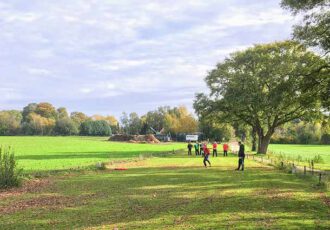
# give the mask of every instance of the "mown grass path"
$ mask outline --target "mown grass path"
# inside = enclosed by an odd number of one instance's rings
[[[237,164],[237,158],[233,156],[227,157],[211,158],[212,168],[202,168],[202,157],[188,157],[183,153],[165,157],[153,158],[108,166],[112,168],[119,167],[127,167],[126,171],[115,171],[110,169],[96,172],[88,171],[82,174],[74,174],[51,177],[53,182],[39,190],[1,199],[0,204],[0,217],[1,229],[153,229],[327,229],[330,225],[329,201],[324,189],[316,187],[314,179],[302,178],[281,172],[267,166],[252,161],[246,160],[246,171],[233,171]]]

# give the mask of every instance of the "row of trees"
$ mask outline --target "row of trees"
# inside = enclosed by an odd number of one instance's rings
[[[112,116],[108,116],[104,117],[99,115],[95,115],[90,117],[81,112],[74,112],[69,115],[65,107],[61,107],[57,109],[49,103],[30,103],[20,111],[14,110],[4,111],[0,111],[0,135],[90,135],[101,136],[110,135],[112,129],[117,131],[118,121]]]
[[[288,123],[277,129],[274,134],[271,140],[272,143],[283,143],[306,144],[330,144],[330,120],[329,119],[321,121],[308,122],[300,120],[295,120]]]
[[[154,111],[150,111],[144,115],[140,117],[135,113],[131,113],[128,115],[124,112],[121,118],[122,132],[128,134],[144,134],[153,133],[152,128],[156,131],[161,131],[164,133],[169,133],[175,136],[181,133],[194,133],[198,131],[198,123],[194,116],[188,112],[187,108],[183,106],[171,108],[171,107],[166,106],[164,107],[160,107]]]
[[[238,124],[243,127],[247,128],[253,143],[253,147],[258,146],[257,151],[265,154],[271,139],[278,129],[285,129],[285,124],[294,121],[309,121],[319,119],[329,114],[330,82],[330,65],[329,48],[330,42],[329,37],[330,25],[329,2],[325,0],[308,1],[294,0],[282,0],[282,6],[290,9],[295,13],[306,13],[302,25],[297,25],[294,30],[294,41],[287,41],[256,45],[246,50],[234,53],[216,66],[205,79],[211,94],[197,94],[194,105],[195,110],[201,122],[211,120],[221,123]],[[319,52],[317,53],[311,51],[308,46],[316,47]],[[300,133],[308,133],[308,126]],[[311,138],[303,137],[299,141],[308,140]],[[299,133],[299,125],[295,133]]]
[[[27,106],[21,111],[12,110],[6,111],[0,111],[0,135],[75,135],[98,136],[107,136],[113,133],[138,134],[146,134],[153,133],[152,128],[167,134],[169,133],[174,137],[184,140],[185,134],[189,134],[198,132],[202,133],[205,138],[218,141],[229,140],[235,137],[239,137],[253,142],[252,139],[253,130],[242,122],[222,123],[213,116],[202,116],[199,122],[191,115],[185,107],[161,107],[140,117],[135,113],[128,114],[124,113],[121,117],[121,126],[114,116],[108,116],[94,115],[90,117],[81,112],[74,112],[69,115],[64,107],[56,109],[49,103],[42,103],[36,104],[32,103]],[[330,121],[327,116],[323,116],[322,119],[311,121],[305,121],[298,119],[291,121],[276,129],[271,140],[272,143],[330,144]]]
[[[196,119],[188,111],[186,107],[159,107],[157,110],[151,111],[140,117],[137,113],[132,113],[128,114],[124,113],[120,119],[121,125],[114,116],[110,116],[94,115],[90,117],[81,112],[73,112],[69,115],[65,107],[61,107],[57,109],[49,103],[32,103],[24,107],[22,111],[12,110],[0,111],[0,135],[77,135],[100,136],[107,136],[113,133],[138,134],[142,134],[153,133],[152,128],[158,131],[162,131],[174,135],[181,133],[193,133],[198,131],[198,124]]]

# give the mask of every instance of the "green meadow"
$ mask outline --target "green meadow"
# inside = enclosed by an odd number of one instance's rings
[[[112,142],[109,142],[107,137],[57,137],[35,136],[19,136],[7,137],[0,136],[0,146],[10,146],[14,149],[19,168],[23,168],[24,172],[48,171],[57,170],[74,169],[92,165],[98,162],[107,162],[117,160],[125,160],[142,155],[171,151],[186,147],[185,144],[172,143],[166,144],[139,144]]]
[[[297,162],[298,158],[301,162],[300,164],[304,165],[305,164],[307,166],[308,161],[315,158],[316,157],[320,156],[321,158],[320,162],[315,163],[315,167],[320,169],[329,170],[330,170],[330,145],[309,145],[287,144],[271,144],[269,147],[269,151],[273,152],[276,155],[283,155],[296,161]]]

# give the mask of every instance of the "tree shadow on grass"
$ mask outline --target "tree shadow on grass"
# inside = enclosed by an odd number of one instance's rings
[[[64,207],[54,211],[48,206],[36,217],[37,210],[24,210],[16,214],[17,220],[14,224],[8,222],[8,218],[2,222],[5,229],[18,228],[26,225],[32,228],[55,227],[59,229],[95,227],[110,224],[124,228],[131,229],[139,228],[143,229],[148,228],[153,229],[178,227],[183,228],[189,227],[209,229],[230,227],[241,228],[247,227],[254,228],[315,228],[315,225],[319,229],[326,228],[329,215],[329,209],[318,197],[319,191],[310,186],[313,181],[300,179],[292,175],[285,174],[275,170],[271,171],[252,169],[246,172],[227,171],[220,168],[205,169],[201,168],[187,168],[167,169],[161,168],[136,168],[125,171],[100,173],[64,179],[58,182],[58,190],[52,191],[64,196],[75,196],[86,193],[94,194],[93,198],[84,201],[73,208]],[[56,220],[56,225],[51,225],[53,220]],[[179,216],[185,218],[178,220]]]

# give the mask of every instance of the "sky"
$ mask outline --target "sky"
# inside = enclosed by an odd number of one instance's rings
[[[95,114],[120,116],[122,112],[136,112],[141,115],[160,106],[177,106],[184,105],[193,113],[192,106],[195,94],[199,92],[208,92],[204,79],[209,71],[231,53],[257,44],[290,39],[294,20],[289,12],[282,9],[279,4],[280,0],[123,0],[0,0],[0,110],[9,109],[20,109],[32,102],[50,102],[56,107],[65,106],[70,112],[81,111],[89,115]]]

